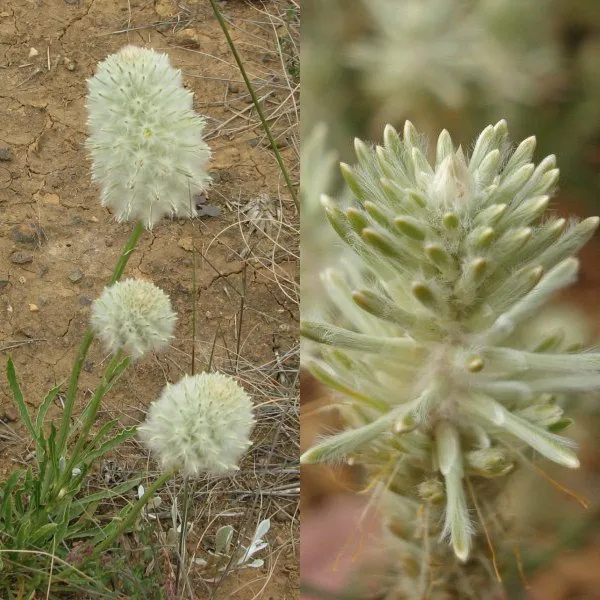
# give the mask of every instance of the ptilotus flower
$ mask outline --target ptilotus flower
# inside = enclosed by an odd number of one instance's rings
[[[254,425],[251,400],[247,393],[233,378],[221,373],[204,373],[192,376],[184,376],[177,384],[167,384],[158,399],[151,404],[146,421],[138,430],[144,441],[156,454],[165,469],[181,469],[185,475],[197,475],[203,472],[218,474],[237,469],[239,459],[251,444],[249,437]]]
[[[162,350],[172,338],[177,317],[172,309],[169,296],[151,282],[141,280],[127,279],[106,287],[100,297],[92,303],[91,326],[113,354],[121,350],[130,354],[134,359],[138,359],[148,352]]]
[[[430,99],[441,106],[454,108],[471,104],[477,95],[490,103],[511,101],[528,102],[533,98],[541,77],[555,67],[555,50],[551,45],[551,32],[540,23],[538,11],[549,3],[530,5],[519,0],[463,2],[459,0],[405,0],[401,11],[394,0],[365,0],[363,4],[373,24],[372,36],[356,44],[349,52],[349,62],[358,69],[367,95],[376,97],[387,113],[404,114],[417,111]]]
[[[555,293],[575,281],[579,261],[572,256],[591,238],[600,220],[595,217],[572,223],[545,214],[559,175],[554,155],[546,157],[536,167],[532,161],[536,138],[530,137],[513,149],[508,141],[506,123],[502,121],[480,133],[469,157],[454,145],[447,130],[439,135],[433,165],[427,160],[425,145],[408,121],[402,139],[390,125],[385,128],[384,145],[373,148],[356,139],[357,166],[342,165],[342,171],[354,200],[342,206],[326,196],[321,200],[332,226],[353,251],[353,259],[321,275],[331,303],[319,319],[303,321],[302,331],[307,342],[304,360],[315,376],[340,394],[348,419],[348,429],[321,441],[302,456],[303,463],[348,460],[363,464],[372,480],[386,489],[389,532],[401,554],[404,571],[397,585],[402,598],[441,598],[450,591],[457,597],[469,597],[464,586],[492,572],[481,522],[502,535],[502,521],[497,516],[497,500],[514,466],[528,462],[527,449],[571,469],[580,465],[569,438],[556,434],[570,423],[556,397],[600,390],[600,353],[579,351],[566,343],[558,329],[528,328],[528,323]],[[454,563],[449,548],[461,562],[469,561],[469,575],[446,567]],[[435,534],[450,540],[450,545],[434,543]]]
[[[191,196],[206,189],[210,180],[204,169],[210,155],[210,149],[202,138],[205,120],[193,110],[193,94],[183,88],[182,73],[171,66],[167,55],[151,50],[128,45],[99,64],[95,76],[88,80],[89,92],[87,100],[89,135],[87,143],[92,159],[92,179],[101,185],[102,204],[114,210],[117,221],[141,220],[150,230],[158,220],[167,215],[191,217],[198,213]]]

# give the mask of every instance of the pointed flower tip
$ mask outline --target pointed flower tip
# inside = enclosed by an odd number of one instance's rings
[[[466,563],[469,559],[470,549],[468,544],[460,543],[453,543],[453,549],[456,556],[462,563]]]

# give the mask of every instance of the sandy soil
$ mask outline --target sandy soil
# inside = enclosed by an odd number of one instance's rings
[[[128,43],[168,52],[173,65],[183,70],[186,86],[195,93],[195,109],[207,117],[207,140],[214,154],[209,168],[215,182],[207,199],[221,214],[188,221],[162,220],[151,233],[145,232],[125,274],[150,280],[168,293],[179,316],[175,340],[167,352],[144,360],[132,367],[106,399],[98,424],[117,416],[125,426],[139,421],[166,381],[175,381],[191,368],[193,302],[197,308],[196,370],[207,368],[214,347],[213,366],[239,376],[260,406],[255,447],[236,481],[243,489],[245,472],[252,479],[256,462],[271,456],[275,443],[290,451],[277,453],[278,484],[295,482],[291,459],[298,454],[292,418],[297,401],[298,217],[237,68],[208,2],[157,0],[0,0],[0,362],[12,355],[29,405],[36,408],[46,390],[67,378],[77,346],[88,323],[91,302],[102,292],[132,225],[116,223],[109,211],[100,206],[83,145],[86,137],[85,87],[98,62]],[[277,38],[286,41],[290,55],[294,48],[285,19],[290,3],[221,2],[221,9],[230,21],[232,35],[249,71],[293,178],[297,180],[297,87],[292,79],[294,60],[280,53]],[[294,540],[298,529],[293,496],[283,496],[286,510],[282,510],[276,493],[262,499],[261,517],[279,515],[269,535],[275,559],[240,580],[234,574],[217,597],[290,599],[298,596]],[[5,377],[0,375],[0,481],[19,463],[25,463],[30,449],[10,399]],[[94,342],[81,378],[79,407],[96,384],[107,352]],[[270,225],[266,235],[248,224],[244,211],[264,194]],[[144,459],[138,447],[117,457],[120,469],[134,471]],[[220,511],[236,498],[230,493],[216,494],[214,501]],[[197,293],[194,299],[192,280],[194,246],[197,258]],[[206,516],[199,505],[199,531]],[[59,418],[61,409],[58,402],[51,415]],[[277,419],[276,409],[291,420]]]

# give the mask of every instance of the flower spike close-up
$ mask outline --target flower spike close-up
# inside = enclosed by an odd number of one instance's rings
[[[562,412],[565,397],[600,390],[600,353],[576,350],[555,332],[533,327],[534,319],[554,294],[576,281],[579,262],[574,256],[593,235],[600,220],[595,217],[572,223],[546,213],[560,173],[553,155],[535,165],[532,159],[537,140],[531,136],[515,147],[509,143],[506,121],[485,128],[468,154],[454,144],[447,130],[440,133],[431,164],[424,141],[409,121],[401,136],[388,124],[382,146],[371,147],[356,139],[357,166],[340,165],[353,199],[340,203],[323,195],[322,204],[333,228],[350,248],[338,265],[321,273],[328,308],[303,320],[303,360],[314,376],[338,394],[347,429],[319,441],[302,456],[302,463],[347,461],[363,465],[368,481],[379,486],[391,545],[399,551],[402,573],[395,584],[402,598],[463,597],[462,578],[494,577],[487,543],[476,514],[495,515],[505,479],[518,466],[531,462],[531,451],[572,470],[580,465],[572,441],[561,433],[572,422]],[[424,595],[424,582],[440,578],[439,594]],[[436,574],[409,576],[415,561]],[[424,545],[422,531],[451,543]],[[457,559],[466,571],[444,570],[443,565],[454,565]],[[501,518],[494,521],[502,532]]]
[[[149,230],[164,216],[192,217],[198,215],[193,196],[207,189],[211,179],[205,171],[205,165],[212,153],[202,138],[205,120],[193,110],[193,94],[185,89],[181,72],[171,66],[167,55],[151,50],[128,45],[99,64],[96,75],[88,80],[89,92],[87,104],[90,135],[86,143],[92,158],[92,179],[100,184],[102,204],[112,209],[118,221],[141,220]]]

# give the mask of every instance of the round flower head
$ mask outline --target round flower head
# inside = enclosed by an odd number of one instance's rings
[[[168,55],[129,45],[109,57],[99,64],[96,75],[88,80],[89,92],[87,101],[89,136],[87,143],[92,159],[92,177],[102,188],[102,204],[113,209],[117,220],[142,220],[149,230],[165,215],[196,217],[197,211],[190,197],[208,186],[210,179],[203,167],[210,157],[210,149],[202,139],[204,119],[193,110],[193,94],[184,89],[181,72],[169,65]]]
[[[193,376],[184,376],[177,384],[167,384],[160,396],[150,407],[145,424],[138,428],[142,439],[157,455],[165,469],[179,468],[187,475],[196,475],[204,471],[215,474],[237,469],[236,465],[243,453],[251,444],[249,437],[253,427],[252,402],[244,390],[232,377],[219,373],[203,373]]]
[[[176,314],[172,311],[170,299],[163,291],[150,282],[132,279],[126,279],[105,288],[101,296],[93,302],[92,309],[91,324],[96,333],[102,338],[111,352],[115,353],[123,349],[137,359],[148,352],[161,350],[173,336]]]

